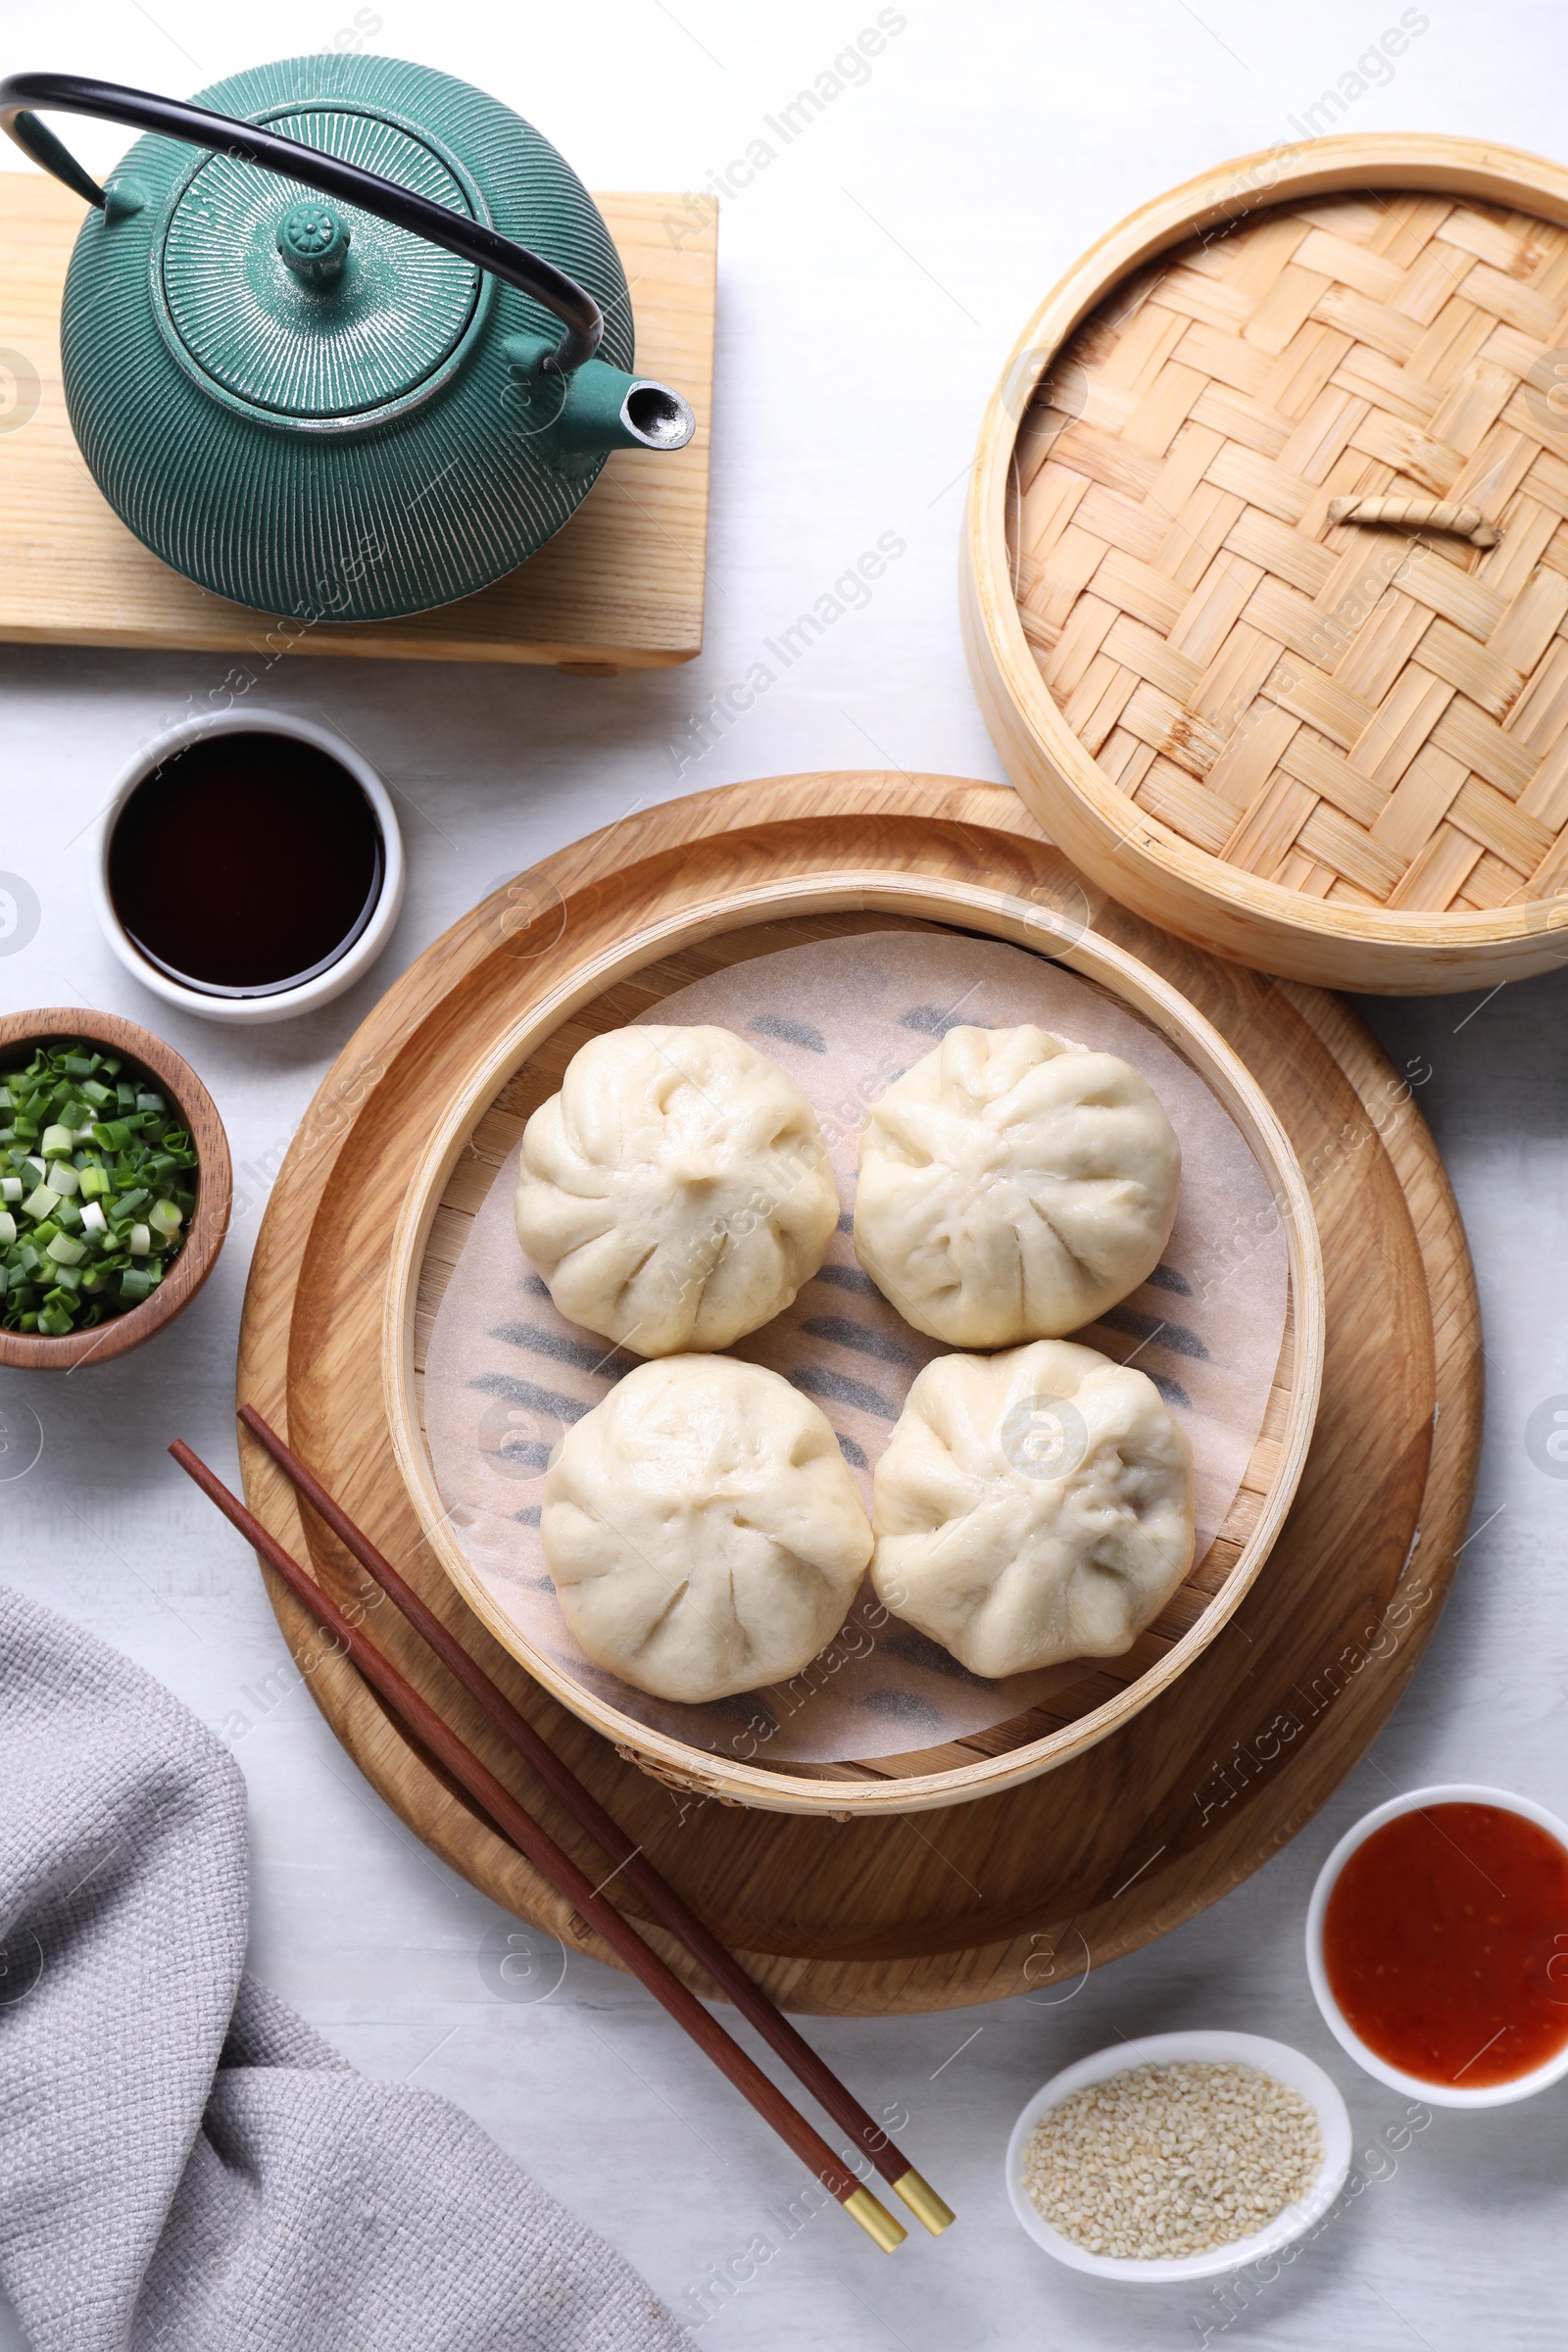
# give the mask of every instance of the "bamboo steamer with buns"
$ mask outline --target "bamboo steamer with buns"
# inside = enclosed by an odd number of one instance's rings
[[[1074,265],[1021,336],[983,422],[966,522],[962,623],[975,690],[1004,762],[1041,824],[1099,884],[1141,915],[1200,946],[1291,979],[1379,993],[1427,993],[1498,985],[1568,961],[1568,169],[1520,152],[1445,136],[1384,133],[1331,137],[1228,165],[1144,206]]]
[[[677,1790],[725,1803],[844,1820],[906,1813],[993,1795],[1063,1766],[1129,1724],[1191,1668],[1222,1632],[1264,1567],[1301,1476],[1317,1408],[1324,1360],[1324,1271],[1310,1190],[1278,1116],[1252,1071],[1192,1001],[1101,931],[1022,894],[1038,877],[999,841],[965,835],[953,853],[925,813],[911,820],[798,819],[785,835],[744,832],[685,850],[620,905],[588,891],[545,911],[537,926],[547,944],[517,962],[510,933],[490,959],[503,981],[421,1063],[417,1118],[398,1150],[395,1176],[376,1214],[390,1239],[382,1274],[379,1326],[381,1419],[390,1444],[389,1475],[417,1514],[423,1546],[487,1633],[541,1688],[646,1771]],[[1257,1435],[1224,1521],[1157,1618],[1124,1654],[1064,1666],[1048,1715],[994,1683],[991,1719],[973,1740],[890,1741],[897,1755],[775,1763],[755,1728],[713,1746],[636,1711],[543,1638],[518,1607],[519,1568],[483,1565],[469,1531],[486,1513],[442,1488],[431,1439],[430,1336],[471,1222],[534,1110],[560,1088],[567,1059],[590,1038],[623,1027],[629,1009],[649,1009],[696,975],[770,950],[872,929],[933,926],[1037,952],[1116,1002],[1169,1044],[1227,1112],[1261,1176],[1283,1238],[1288,1289],[1283,1334]],[[503,1311],[521,1271],[508,1209],[508,1237],[480,1293],[487,1328]],[[497,1398],[525,1392],[487,1367],[466,1385]],[[1071,879],[1041,844],[1040,888],[1071,893]],[[610,1378],[605,1341],[584,1349],[596,1388]],[[1216,1266],[1239,1245],[1229,1224],[1211,1236]],[[570,1342],[547,1374],[559,1386],[569,1378]],[[576,1417],[594,1391],[563,1411]]]

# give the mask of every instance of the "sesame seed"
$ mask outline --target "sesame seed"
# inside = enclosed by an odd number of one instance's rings
[[[1120,2258],[1147,2259],[1188,2256],[1251,2235],[1308,2193],[1323,2164],[1324,2152],[1315,2111],[1302,2095],[1252,2067],[1230,2063],[1145,2064],[1071,2094],[1042,2119],[1024,2148],[1023,2183],[1043,2219],[1089,2252]]]

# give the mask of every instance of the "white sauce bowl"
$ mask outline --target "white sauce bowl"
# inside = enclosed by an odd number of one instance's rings
[[[353,745],[329,729],[292,713],[245,707],[184,720],[142,746],[117,781],[99,827],[91,883],[94,911],[110,947],[130,974],[155,995],[203,1018],[224,1023],[254,1025],[277,1022],[331,1001],[353,986],[384,949],[401,908],[406,877],[401,834],[392,801],[378,775]],[[197,742],[227,734],[272,733],[306,744],[331,758],[355,779],[370,805],[384,845],[381,888],[367,925],[340,958],[294,987],[251,996],[215,994],[184,985],[147,960],[121,923],[110,893],[108,875],[110,845],[121,810],[138,786],[172,756]]]
[[[1385,2061],[1362,2041],[1344,2016],[1330,1985],[1323,1951],[1323,1930],[1328,1903],[1340,1875],[1351,1854],[1382,1825],[1404,1814],[1444,1803],[1472,1803],[1506,1810],[1538,1824],[1568,1850],[1568,1825],[1532,1800],[1512,1792],[1479,1785],[1434,1785],[1401,1794],[1369,1812],[1337,1843],[1321,1870],[1310,1900],[1305,1931],[1306,1962],[1313,1992],[1328,2027],[1340,2043],[1364,2071],[1385,2084],[1434,2106],[1482,2108],[1510,2103],[1530,2096],[1568,2075],[1568,2044],[1544,2065],[1508,2081],[1467,2087],[1461,2082],[1441,2082],[1410,2075]],[[1568,2025],[1568,1948],[1565,1944],[1563,1963],[1549,1962],[1547,1971],[1563,1978],[1564,2025]]]

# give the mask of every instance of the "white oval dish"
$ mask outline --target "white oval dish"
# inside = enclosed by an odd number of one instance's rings
[[[1025,2106],[1010,2134],[1005,2160],[1006,2193],[1018,2222],[1037,2244],[1066,2266],[1100,2277],[1132,2282],[1170,2283],[1237,2271],[1281,2249],[1320,2220],[1334,2202],[1348,2176],[1351,2153],[1351,2128],[1343,2097],[1323,2070],[1298,2050],[1268,2038],[1241,2033],[1189,2031],[1140,2037],[1092,2054],[1054,2076]],[[1191,2256],[1144,2259],[1096,2255],[1055,2230],[1037,2209],[1023,2182],[1023,2156],[1030,2135],[1047,2112],[1075,2092],[1148,2063],[1236,2063],[1253,2068],[1302,2094],[1315,2110],[1324,2149],[1323,2165],[1305,2200],[1288,2207],[1260,2231]]]
[[[1443,2083],[1405,2073],[1384,2060],[1360,2039],[1344,2016],[1330,1986],[1323,1957],[1323,1927],[1329,1898],[1347,1861],[1365,1839],[1386,1823],[1404,1814],[1440,1803],[1476,1803],[1508,1810],[1539,1825],[1568,1850],[1568,1825],[1530,1798],[1482,1785],[1452,1784],[1429,1786],[1393,1798],[1365,1815],[1335,1846],[1320,1871],[1308,1907],[1305,1934],[1306,1963],[1314,1996],[1325,2021],[1338,2041],[1364,2071],[1385,2084],[1437,2106],[1480,2108],[1511,2103],[1530,2096],[1568,2075],[1568,2043],[1544,2065],[1505,2082],[1467,2088],[1458,2082]],[[1568,1982],[1563,1983],[1566,2021],[1568,2021]]]
[[[237,708],[185,720],[143,745],[116,781],[100,824],[91,880],[94,911],[110,947],[130,974],[157,996],[204,1018],[230,1024],[266,1024],[288,1018],[336,998],[354,984],[383,951],[401,908],[405,880],[404,849],[393,804],[379,776],[352,744],[325,726],[281,710]],[[254,995],[223,995],[188,987],[160,969],[143,955],[121,924],[111,898],[108,880],[109,848],[119,814],[135,788],[172,755],[201,740],[228,733],[274,733],[309,745],[336,760],[356,781],[370,805],[382,838],[384,870],[380,891],[368,922],[341,957],[295,986]]]

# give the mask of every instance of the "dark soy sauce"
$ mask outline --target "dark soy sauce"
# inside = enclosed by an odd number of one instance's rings
[[[109,891],[118,919],[140,953],[167,976],[203,993],[230,996],[272,995],[319,974],[346,955],[371,918],[385,873],[384,846],[373,808],[354,776],[329,754],[288,735],[257,730],[215,735],[195,742],[155,768],[126,799],[113,830],[108,858]]]

